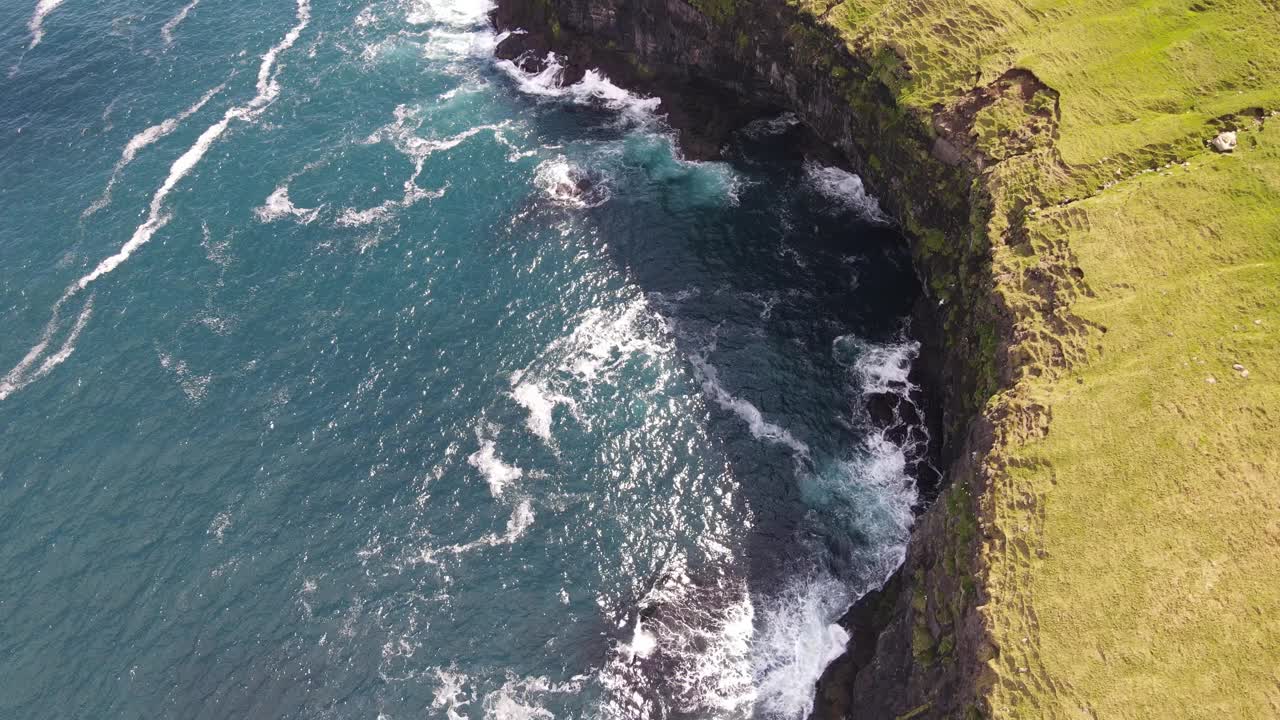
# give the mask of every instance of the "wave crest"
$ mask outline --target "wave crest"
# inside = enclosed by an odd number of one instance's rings
[[[541,69],[536,72],[527,72],[515,62],[508,60],[499,60],[496,65],[516,82],[518,89],[525,93],[541,97],[566,99],[577,104],[601,107],[622,113],[625,117],[642,122],[656,121],[656,112],[661,103],[660,98],[636,95],[612,83],[607,76],[595,69],[587,70],[579,81],[568,85],[564,84],[566,69],[556,53],[549,53],[540,63]]]

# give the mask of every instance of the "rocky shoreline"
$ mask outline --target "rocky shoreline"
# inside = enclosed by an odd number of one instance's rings
[[[935,411],[937,467],[946,468],[947,488],[924,488],[927,496],[941,495],[918,520],[904,565],[885,587],[864,597],[840,620],[851,634],[850,650],[828,668],[817,690],[815,718],[946,717],[979,710],[980,667],[992,651],[979,615],[980,587],[974,581],[978,550],[976,507],[971,485],[981,481],[978,464],[992,440],[991,424],[976,412],[1008,372],[1000,372],[997,348],[1010,325],[992,299],[978,210],[987,205],[973,153],[964,150],[968,128],[960,117],[954,132],[943,132],[899,108],[869,58],[856,56],[832,33],[781,0],[739,5],[731,22],[721,22],[684,0],[500,0],[492,18],[499,31],[512,31],[497,48],[498,57],[522,64],[525,71],[540,71],[547,52],[563,56],[564,83],[572,83],[593,67],[629,87],[660,98],[687,156],[715,159],[727,136],[753,119],[785,110],[795,113],[814,134],[813,152],[856,170],[906,232],[923,290],[911,328],[924,347],[914,371],[931,396],[925,405]]]
[[[509,57],[555,49],[575,68],[598,67],[625,84],[662,97],[692,156],[715,156],[718,135],[758,111],[789,110],[860,177],[906,234],[923,294],[911,330],[922,343],[920,371],[935,395],[945,487],[916,523],[903,566],[885,588],[860,600],[843,620],[855,640],[820,682],[816,715],[823,718],[1046,717],[1274,717],[1277,628],[1258,618],[1280,618],[1280,569],[1274,493],[1261,479],[1280,476],[1274,408],[1280,401],[1273,326],[1280,325],[1280,184],[1280,17],[1272,0],[1213,3],[1173,0],[1138,5],[1100,0],[872,0],[498,0],[497,27],[528,30],[499,49]]]

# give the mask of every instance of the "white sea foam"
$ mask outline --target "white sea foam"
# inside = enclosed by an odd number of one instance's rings
[[[104,109],[101,118],[104,131],[109,131],[114,128],[114,123],[112,121],[112,115],[117,104],[120,99],[121,98],[117,97],[111,100]]]
[[[523,471],[518,467],[505,463],[498,457],[494,440],[481,437],[480,442],[480,449],[468,457],[468,463],[480,471],[488,484],[493,498],[501,497],[504,489],[523,476]]]
[[[638,295],[620,305],[598,305],[590,307],[580,315],[574,328],[569,334],[555,339],[539,355],[538,359],[512,376],[513,387],[525,384],[535,385],[548,402],[567,405],[577,418],[585,422],[590,419],[578,413],[578,401],[591,399],[593,385],[601,381],[611,381],[616,372],[638,357],[647,363],[671,352],[668,337],[669,329],[661,316],[651,310],[645,297]],[[537,434],[541,432],[541,415],[535,420],[531,413],[542,401],[534,399],[531,391],[525,390],[528,399],[535,402],[524,406],[531,411],[529,428]]]
[[[536,73],[525,72],[510,60],[499,60],[497,66],[515,81],[522,92],[543,97],[563,98],[578,104],[601,106],[619,112],[632,119],[646,122],[654,120],[661,100],[634,94],[614,84],[604,75],[596,70],[587,70],[580,81],[567,86],[563,84],[564,68],[558,56],[550,52],[545,59],[545,68]]]
[[[191,11],[199,4],[200,0],[191,0],[189,3],[179,10],[179,12],[164,24],[161,29],[161,35],[166,48],[172,45],[174,41],[173,32],[188,16]]]
[[[558,405],[566,405],[576,410],[576,402],[568,397],[548,390],[543,382],[520,382],[518,374],[512,378],[513,388],[512,397],[530,413],[525,423],[530,431],[549,444],[552,438],[552,426],[554,409]]]
[[[438,101],[443,103],[448,102],[460,96],[478,92],[482,88],[473,84],[462,84],[442,93],[436,97]]]
[[[637,297],[619,308],[592,307],[586,311],[570,335],[555,342],[546,352],[560,358],[559,369],[570,373],[588,385],[600,379],[609,377],[635,355],[657,358],[669,353],[671,349],[666,337],[669,329],[662,317],[651,311],[645,298]]]
[[[370,134],[363,142],[369,144],[388,141],[400,152],[412,159],[414,166],[412,174],[403,184],[403,195],[366,209],[344,208],[339,213],[334,224],[343,227],[360,227],[389,220],[393,217],[396,211],[406,209],[425,199],[437,199],[444,196],[448,189],[448,184],[436,190],[425,190],[416,184],[424,168],[427,158],[434,153],[451,149],[461,144],[470,138],[487,131],[496,134],[510,123],[505,122],[475,126],[445,138],[420,138],[415,133],[423,122],[420,109],[401,104],[393,111],[393,121]]]
[[[92,314],[93,296],[91,295],[78,315],[72,330],[64,339],[58,350],[50,354],[45,355],[60,327],[60,311],[70,295],[65,294],[55,304],[51,310],[51,319],[46,325],[38,342],[30,348],[22,360],[0,379],[0,400],[3,400],[16,391],[41,378],[66,359],[75,348],[75,343]]]
[[[751,656],[754,652],[752,640],[756,611],[752,600],[744,585],[740,588],[738,597],[709,614],[710,623],[700,629],[689,628],[683,632],[681,652],[693,660],[684,664],[675,678],[684,695],[697,699],[698,705],[715,709],[726,715],[734,715],[743,708],[753,705],[758,694],[751,677]]]
[[[533,523],[535,516],[530,499],[524,498],[513,507],[502,535],[491,533],[475,541],[460,545],[451,546],[448,550],[456,554],[462,554],[480,547],[490,547],[502,544],[510,545],[519,540]]]
[[[666,342],[667,329],[662,317],[651,311],[644,296],[637,296],[620,305],[596,305],[581,313],[572,331],[547,345],[533,362],[510,376],[511,397],[527,411],[525,423],[529,431],[555,450],[553,431],[556,406],[566,407],[577,422],[588,431],[592,430],[592,414],[582,410],[582,403],[592,404],[598,383],[611,384],[615,374],[633,362],[642,363],[644,368],[652,368],[652,363],[672,350]],[[657,382],[664,382],[665,374]]]
[[[579,209],[599,206],[608,201],[610,193],[606,184],[602,181],[593,181],[579,168],[571,163],[562,155],[540,163],[535,173],[535,183],[551,201],[561,206]]]
[[[404,193],[401,198],[388,200],[376,206],[364,209],[344,208],[336,218],[335,224],[342,227],[361,227],[389,220],[393,217],[396,210],[405,209],[424,199],[437,199],[444,196],[448,189],[447,185],[436,190],[426,191],[415,184],[423,164],[419,162],[412,177],[404,183]]]
[[[232,524],[232,518],[229,512],[223,512],[215,516],[208,529],[207,534],[214,537],[220,544],[223,541],[226,530],[230,528]]]
[[[206,222],[202,222],[201,226],[202,232],[202,238],[201,245],[205,252],[207,260],[225,270],[231,264],[232,258],[230,252],[230,241],[226,239],[214,241],[210,230]]]
[[[488,13],[494,8],[492,0],[408,0],[406,10],[405,21],[411,24],[419,24],[438,23],[462,27],[481,26],[487,22]]]
[[[29,50],[35,47],[42,41],[44,34],[43,24],[46,17],[62,4],[65,0],[39,0],[31,17],[28,23],[28,28],[31,34],[30,42],[27,49]]]
[[[282,185],[274,189],[261,206],[254,209],[254,214],[259,222],[268,223],[287,218],[293,218],[304,226],[315,220],[323,209],[324,205],[313,208],[299,208],[294,205],[289,196],[289,189],[287,185]]]
[[[456,59],[468,57],[490,57],[498,44],[498,37],[490,31],[449,30],[437,28],[429,31],[427,43],[423,46],[422,53],[424,57],[432,59]]]
[[[115,165],[102,195],[83,211],[81,218],[87,218],[110,203],[112,191],[118,180],[123,169],[131,163],[140,151],[175,131],[181,123],[200,110],[216,95],[226,87],[224,83],[209,90],[193,104],[182,111],[177,115],[149,127],[133,136],[127,143]]]
[[[853,370],[864,394],[894,393],[904,397],[916,388],[910,381],[911,364],[919,354],[920,344],[914,341],[905,341],[888,344],[872,344],[854,335],[844,335],[833,340],[833,353],[837,361]]]
[[[366,28],[371,26],[376,23],[379,18],[376,11],[375,4],[370,4],[361,10],[357,15],[354,21],[354,26],[358,28]]]
[[[823,166],[813,162],[807,162],[804,169],[806,178],[811,185],[822,195],[871,222],[886,223],[889,219],[882,211],[876,198],[867,193],[860,177],[854,174],[836,167]]]
[[[525,150],[508,138],[507,133],[503,130],[494,130],[494,139],[508,149],[507,161],[513,163],[525,158],[538,156],[539,152],[537,149]]]
[[[786,429],[765,420],[760,410],[751,402],[731,394],[720,383],[717,369],[703,357],[695,356],[689,358],[705,394],[726,410],[730,411],[746,422],[751,435],[759,440],[783,445],[791,449],[797,458],[808,458],[811,450],[805,443],[797,439]]]
[[[468,680],[467,675],[451,670],[435,669],[438,684],[433,694],[432,707],[444,711],[448,720],[468,720],[468,716],[461,713],[472,700],[464,690],[465,685]]]
[[[190,369],[185,360],[176,360],[167,353],[159,352],[160,363],[163,368],[172,372],[177,379],[181,388],[190,401],[199,402],[206,397],[208,387],[213,378],[212,374],[199,375]]]
[[[621,647],[633,658],[647,658],[652,654],[657,645],[657,638],[653,633],[644,627],[642,618],[637,616],[631,641]]]
[[[439,564],[442,555],[460,556],[478,549],[515,544],[533,524],[535,516],[531,500],[524,497],[512,508],[503,533],[488,533],[475,540],[466,543],[449,545],[438,548],[427,547],[419,548],[410,561],[413,564]]]
[[[581,680],[576,678],[566,683],[553,683],[545,677],[518,678],[509,674],[502,687],[486,695],[482,704],[486,720],[550,720],[556,716],[542,706],[543,697],[549,695],[574,695],[581,691]]]
[[[423,46],[420,34],[402,31],[383,35],[379,35],[377,40],[364,45],[359,54],[361,62],[366,70],[371,70],[375,63],[383,61],[403,61],[422,54]]]
[[[864,441],[864,451],[861,457],[838,463],[835,478],[814,478],[812,482],[827,482],[837,486],[832,492],[845,496],[846,517],[844,521],[865,538],[866,554],[855,559],[862,567],[861,572],[882,584],[904,560],[909,532],[914,522],[914,508],[919,498],[915,482],[906,471],[906,449],[886,440],[882,432],[870,434]]]
[[[51,318],[44,331],[41,341],[31,348],[23,360],[0,380],[0,401],[40,377],[69,357],[75,343],[65,344],[60,352],[48,357],[34,374],[27,371],[42,356],[59,326],[59,312],[64,304],[95,281],[119,267],[138,249],[148,243],[157,231],[167,224],[171,216],[165,212],[165,200],[181,180],[189,174],[216,140],[220,138],[234,120],[252,121],[279,96],[281,88],[275,66],[279,54],[292,47],[310,22],[311,14],[310,0],[297,0],[296,23],[277,44],[273,46],[262,56],[256,83],[257,94],[246,104],[228,109],[220,120],[207,128],[190,148],[173,163],[164,182],[152,196],[147,217],[115,254],[103,260],[91,271],[70,285],[51,310]],[[88,311],[87,303],[70,338],[76,337]]]
[[[164,201],[176,186],[198,164],[210,147],[227,129],[233,120],[252,120],[280,95],[280,87],[277,75],[273,70],[278,55],[292,46],[310,21],[310,0],[297,0],[297,23],[282,40],[263,54],[257,80],[257,95],[246,105],[233,107],[226,111],[222,119],[207,128],[192,146],[172,164],[167,178],[151,199],[149,213],[145,222],[136,229],[133,235],[116,254],[101,261],[95,269],[78,280],[76,285],[81,290],[102,276],[111,272],[124,262],[140,247],[146,244],[169,220],[170,216],[164,212]]]
[[[820,575],[816,577],[799,577],[792,580],[779,595],[765,602],[758,615],[758,630],[753,644],[754,682],[757,691],[756,709],[766,717],[790,720],[805,720],[812,710],[816,683],[827,666],[844,652],[850,635],[835,622],[852,601],[846,585],[828,576]]]
[[[444,138],[423,138],[416,134],[423,124],[425,119],[421,107],[400,104],[394,109],[392,122],[378,128],[363,140],[363,144],[371,145],[380,142],[389,142],[400,152],[415,160],[425,158],[436,152],[454,148],[470,138],[483,132],[497,132],[509,126],[509,121],[475,126]]]
[[[752,639],[755,610],[745,583],[720,577],[697,583],[690,578],[678,558],[665,575],[638,603],[638,613],[629,640],[617,643],[597,678],[606,695],[601,711],[602,717],[619,720],[662,716],[672,709],[682,716],[707,717],[748,717],[756,695],[752,672]]]

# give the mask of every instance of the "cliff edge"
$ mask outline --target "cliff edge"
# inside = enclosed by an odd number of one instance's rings
[[[949,485],[919,520],[903,567],[884,589],[861,600],[844,619],[852,634],[849,653],[830,667],[818,688],[821,717],[1269,718],[1280,715],[1280,165],[1280,7],[1264,0],[498,0],[497,24],[529,31],[508,42],[505,53],[556,48],[576,67],[596,66],[660,94],[708,128],[731,127],[741,104],[791,109],[823,139],[838,148],[906,229],[928,300],[926,340],[935,345]]]

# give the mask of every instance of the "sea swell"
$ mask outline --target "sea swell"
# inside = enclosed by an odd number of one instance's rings
[[[65,687],[42,675],[11,706],[32,715],[33,702],[54,698],[50,713],[91,702],[83,688],[101,689],[103,713],[279,717],[618,718],[801,718],[810,711],[813,683],[848,638],[836,619],[899,563],[917,499],[912,466],[926,443],[909,374],[918,348],[900,332],[906,305],[895,296],[899,257],[880,252],[892,233],[856,176],[791,154],[796,118],[770,116],[748,126],[724,163],[688,160],[659,103],[589,69],[576,78],[557,55],[495,62],[487,3],[380,0],[356,7],[300,2],[248,19],[218,3],[178,2],[139,26],[155,75],[128,76],[92,106],[90,141],[111,116],[121,128],[94,160],[106,171],[68,189],[70,236],[39,294],[38,249],[18,259],[0,284],[37,336],[0,384],[9,432],[1,494],[15,511],[0,544],[38,589],[1,591],[22,657],[0,661],[0,671],[68,664]],[[23,564],[23,554],[82,562],[76,574],[54,577]],[[50,32],[38,52],[87,53]],[[55,152],[56,130],[33,123],[24,131]],[[105,679],[106,668],[130,668],[128,682]],[[128,7],[106,14],[129,30]],[[143,91],[154,76],[173,82]]]

